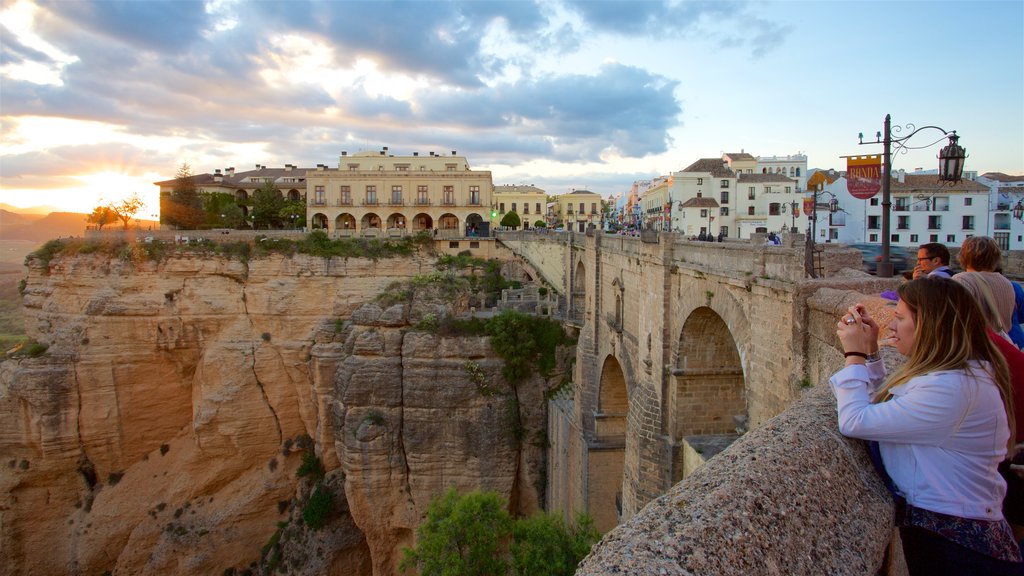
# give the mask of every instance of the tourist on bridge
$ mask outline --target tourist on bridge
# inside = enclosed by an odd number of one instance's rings
[[[909,575],[1024,575],[1020,549],[1001,509],[1007,485],[996,469],[1012,446],[1015,423],[1009,370],[1005,359],[987,335],[986,319],[972,295],[957,282],[940,278],[922,278],[902,284],[888,342],[907,360],[889,377],[877,354],[879,327],[861,303],[851,307],[836,326],[846,358],[844,367],[829,380],[838,402],[839,430],[845,435],[875,442],[886,479],[902,512],[896,515]]]
[[[997,271],[1000,267],[1001,251],[995,239],[984,236],[974,236],[963,241],[958,257],[961,265],[965,271],[954,277],[962,281],[965,277],[971,277],[971,281],[982,281],[989,290],[999,316],[1001,328],[1013,337],[1016,312],[1015,286],[1010,281]],[[1024,342],[1013,341],[1020,348]]]
[[[950,260],[950,253],[947,247],[943,244],[937,243],[928,243],[920,245],[917,252],[917,263],[913,271],[913,280],[925,276],[932,277],[952,278],[953,272],[949,266]]]

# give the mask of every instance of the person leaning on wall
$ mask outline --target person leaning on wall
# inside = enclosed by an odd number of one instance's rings
[[[1009,372],[1006,361],[988,336],[986,320],[972,295],[961,284],[944,278],[922,278],[899,285],[895,317],[889,328],[892,337],[886,340],[907,360],[889,377],[878,355],[879,327],[862,303],[849,308],[836,326],[846,363],[829,381],[837,399],[839,429],[844,435],[875,442],[883,474],[902,512],[897,519],[909,576],[1024,575],[1020,549],[1001,511],[1007,484],[996,470],[1014,444],[1015,419]]]

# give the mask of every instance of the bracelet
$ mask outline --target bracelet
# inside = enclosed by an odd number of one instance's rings
[[[877,351],[867,355],[866,360],[869,362],[875,362],[880,360],[880,357],[878,352]]]
[[[844,353],[844,357],[849,357],[854,356],[862,358],[866,360],[868,359],[868,355],[866,353],[855,351],[849,351]]]

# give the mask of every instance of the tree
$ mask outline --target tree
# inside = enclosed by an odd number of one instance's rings
[[[300,201],[287,201],[279,213],[282,222],[287,222],[290,227],[294,227],[305,226],[306,218],[306,206],[304,202]]]
[[[285,200],[273,182],[267,181],[252,194],[252,214],[254,228],[275,228],[280,227],[281,219],[280,213],[285,206]]]
[[[177,172],[173,189],[170,193],[161,195],[161,222],[183,229],[196,229],[204,222],[203,206],[195,179],[188,164],[184,162]]]
[[[504,217],[501,219],[500,224],[502,226],[512,228],[518,228],[521,224],[521,220],[518,214],[514,210],[506,213]]]
[[[417,547],[404,550],[400,570],[404,571],[410,568],[418,569],[420,576],[487,576],[507,574],[508,564],[501,546],[511,533],[512,521],[501,498],[494,492],[471,492],[459,497],[453,488],[433,501],[428,509],[426,519],[417,530]]]
[[[536,220],[534,223],[534,227],[537,228],[546,228],[546,222],[543,220]]]
[[[98,230],[102,230],[103,226],[113,223],[117,220],[117,214],[113,211],[109,205],[95,207],[91,214],[86,217],[86,222],[97,227]]]
[[[131,196],[120,201],[109,205],[109,209],[115,213],[117,218],[123,222],[124,229],[127,230],[129,222],[142,208],[145,204],[143,200],[139,197],[137,193],[133,193]]]
[[[573,576],[579,563],[588,553],[600,536],[589,517],[582,513],[578,515],[575,523],[569,526],[557,515],[542,513],[531,517],[517,520],[514,526],[511,549],[513,575],[522,576],[541,574],[552,576]]]
[[[206,224],[210,227],[223,228],[240,228],[244,220],[244,214],[232,194],[223,192],[202,193],[203,204]]]

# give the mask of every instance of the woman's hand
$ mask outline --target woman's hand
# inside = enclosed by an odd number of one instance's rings
[[[848,313],[843,316],[837,324],[837,333],[843,348],[844,352],[859,352],[865,354],[875,354],[878,350],[878,339],[879,327],[863,305],[859,303],[848,309]],[[863,363],[865,360],[856,356],[847,356],[847,363]]]

